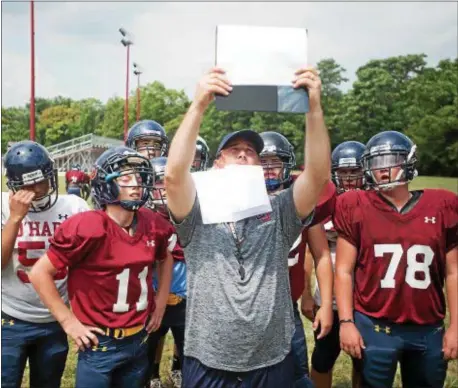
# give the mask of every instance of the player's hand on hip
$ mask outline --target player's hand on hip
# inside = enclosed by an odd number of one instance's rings
[[[193,103],[200,107],[202,109],[206,109],[208,106],[214,99],[215,94],[227,96],[232,90],[231,84],[227,78],[223,69],[216,67],[212,67],[202,78],[199,82],[197,86]]]
[[[449,360],[458,359],[458,327],[454,327],[450,326],[446,331],[443,340],[443,346],[442,350],[444,354],[444,359]]]
[[[93,346],[97,346],[99,342],[95,332],[102,335],[106,334],[101,328],[88,326],[84,325],[74,316],[63,322],[62,321],[62,326],[65,332],[73,339],[77,346],[80,351],[85,351],[85,349]]]
[[[150,333],[159,329],[161,325],[166,306],[167,305],[161,306],[163,305],[156,305],[154,312],[152,313],[149,321],[146,327],[147,332]]]
[[[316,306],[315,301],[311,295],[304,295],[304,293],[301,299],[301,310],[303,315],[309,320],[313,323],[315,318],[315,312]]]
[[[362,336],[360,334],[354,323],[347,322],[340,325],[340,346],[342,350],[343,350],[351,356],[358,359],[362,359],[362,349],[365,349],[365,347]]]
[[[313,324],[313,328],[315,332],[320,326],[320,331],[317,336],[317,339],[320,339],[326,336],[331,330],[333,322],[333,316],[332,305],[328,306],[322,306],[318,309]]]
[[[21,222],[27,214],[30,208],[31,203],[35,197],[35,193],[31,191],[25,190],[20,190],[15,193],[14,194],[11,190],[9,196],[9,201],[10,217],[16,221]]]
[[[299,88],[301,87],[307,89],[309,97],[310,112],[321,109],[321,89],[322,85],[318,70],[312,67],[305,67],[300,69],[295,72],[294,77],[292,81],[294,88]]]

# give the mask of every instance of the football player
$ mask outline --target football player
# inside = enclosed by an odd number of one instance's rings
[[[173,275],[167,304],[161,326],[158,330],[150,334],[148,341],[148,354],[150,366],[146,387],[157,388],[162,387],[160,379],[159,370],[165,337],[170,328],[175,342],[171,376],[171,379],[175,387],[181,387],[181,369],[184,344],[186,301],[186,265],[184,259],[184,253],[178,241],[172,253],[174,259],[173,270]],[[166,193],[164,185],[164,178],[165,168],[167,161],[167,157],[160,157],[150,160],[155,173],[155,183],[153,188],[152,197],[149,207],[160,214],[169,221]],[[156,292],[158,287],[157,271],[153,278],[153,287]]]
[[[81,166],[78,164],[73,164],[70,170],[66,172],[65,177],[66,186],[66,190],[67,194],[73,194],[82,197],[82,188],[84,184],[88,183],[86,174],[81,170]]]
[[[354,141],[346,141],[337,146],[332,153],[331,157],[332,161],[331,168],[332,179],[339,193],[355,189],[364,189],[363,183],[362,156],[365,149],[364,144]],[[333,324],[328,336],[318,339],[315,332],[315,346],[312,354],[311,363],[312,369],[311,376],[316,388],[332,388],[332,369],[340,353],[339,322],[335,297],[332,302],[333,314]],[[335,264],[335,251],[337,236],[330,216],[323,224],[325,232],[325,239],[321,231],[315,242],[309,237],[310,242],[306,255],[306,284],[311,285],[312,261],[314,257],[331,257],[333,268]],[[305,316],[313,322],[315,311],[322,306],[319,284],[315,282],[315,292],[313,297],[309,287],[305,288],[302,298],[302,310]],[[357,376],[353,372],[353,387],[357,386]]]
[[[205,140],[199,135],[196,142],[196,150],[194,160],[192,166],[192,171],[203,171],[207,170],[209,162],[209,158],[210,154],[209,148]]]
[[[457,247],[458,215],[458,199],[455,193],[440,189],[430,189],[409,191],[409,183],[416,175],[416,147],[410,139],[400,132],[386,131],[373,136],[367,144],[362,159],[366,181],[373,190],[348,191],[337,198],[334,224],[338,234],[336,253],[336,296],[340,322],[340,336],[341,348],[355,358],[362,369],[362,386],[367,387],[392,387],[398,361],[401,365],[402,387],[442,387],[446,376],[447,359],[457,359],[458,345],[458,251]],[[443,287],[446,286],[450,318],[450,326],[445,330],[443,321],[446,309]],[[354,275],[354,291],[351,283]]]
[[[175,245],[176,237],[170,225],[160,216],[142,207],[148,199],[154,178],[150,162],[132,149],[122,146],[107,150],[96,160],[91,182],[94,197],[103,208],[72,217],[63,223],[51,240],[49,249],[36,264],[31,273],[30,277],[41,298],[69,336],[74,340],[79,350],[76,372],[76,387],[143,387],[146,372],[148,365],[146,346],[148,333],[159,328],[169,292],[172,269],[172,257],[170,252]],[[71,311],[56,291],[52,278],[56,272],[68,266],[68,289]],[[153,265],[157,260],[160,264],[160,287],[155,299],[151,288]]]
[[[74,214],[89,210],[85,201],[77,196],[58,195],[58,178],[54,163],[46,149],[40,144],[30,141],[21,141],[13,145],[5,155],[5,164],[8,193],[2,193],[2,326],[1,330],[2,334],[2,387],[20,387],[25,366],[28,360],[30,369],[30,387],[59,387],[64,369],[68,350],[67,336],[48,309],[44,306],[30,281],[29,272],[38,259],[49,246],[48,239],[54,234],[61,223]],[[50,280],[55,286],[57,294],[67,303],[67,270],[61,267]]]
[[[149,160],[156,157],[162,156],[166,156],[168,151],[168,138],[165,130],[158,122],[151,120],[143,120],[134,124],[129,130],[126,141],[126,146],[135,150]]]
[[[305,251],[307,242],[312,245],[320,244],[322,234],[326,240],[320,222],[332,214],[336,191],[334,185],[330,183],[322,195],[316,208],[314,220],[309,228],[304,230],[292,247],[288,261],[291,292],[294,307],[295,323],[295,331],[292,341],[292,349],[294,361],[295,387],[313,387],[309,375],[305,333],[298,307],[298,301],[305,287],[305,276],[304,271]],[[292,170],[296,163],[293,146],[284,136],[276,132],[268,131],[259,134],[264,142],[264,148],[261,154],[261,163],[264,170],[265,181],[268,192],[272,193],[289,187],[293,181]],[[326,336],[332,325],[332,300],[333,278],[330,256],[321,255],[316,261],[318,280],[323,290],[325,302],[317,313],[313,323],[316,330],[320,325],[319,338]]]

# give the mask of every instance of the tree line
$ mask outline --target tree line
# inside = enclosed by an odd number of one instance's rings
[[[375,134],[384,130],[395,130],[405,133],[418,145],[420,175],[458,176],[458,58],[441,60],[435,67],[427,66],[425,53],[372,60],[357,70],[355,83],[344,93],[339,86],[346,81],[346,70],[332,58],[322,60],[317,64],[323,83],[322,97],[326,123],[329,129],[333,148],[344,140],[357,140],[364,143]],[[47,146],[90,133],[118,139],[123,139],[124,98],[118,97],[110,98],[105,104],[94,98],[79,100],[59,96],[52,99],[36,98],[36,140]],[[208,110],[202,123],[201,134],[214,152],[222,137],[229,131],[248,128],[258,131],[275,130],[285,135],[296,148],[298,161],[303,160],[304,119],[302,115],[256,112],[236,112],[218,111],[213,104]],[[141,119],[153,119],[164,125],[171,139],[191,102],[184,92],[166,88],[162,83],[156,81],[141,87]],[[29,106],[2,108],[2,130],[1,151],[5,152],[8,141],[17,141],[29,138]],[[136,122],[136,97],[133,91],[130,98],[129,126]]]

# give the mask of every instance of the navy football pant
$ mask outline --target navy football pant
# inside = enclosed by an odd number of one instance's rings
[[[162,337],[165,336],[170,329],[174,338],[174,342],[177,348],[180,361],[180,365],[182,365],[183,359],[184,340],[185,332],[186,299],[184,299],[176,305],[167,305],[160,327],[157,331],[151,333],[148,340],[148,352],[149,364],[146,381],[150,380],[153,378],[155,358],[158,345]]]
[[[395,324],[388,321],[373,318],[355,311],[355,322],[367,348],[363,350],[363,360],[357,360],[356,364],[362,373],[363,387],[384,388],[392,388],[398,362],[400,363],[403,388],[442,388],[446,377],[447,363],[443,358],[442,343],[444,332],[444,327],[442,323],[433,325]]]
[[[142,388],[148,367],[147,348],[148,333],[143,329],[141,332],[129,337],[118,339],[98,334],[99,345],[79,352],[76,373],[76,388]]]
[[[21,386],[25,366],[28,358],[30,369],[30,388],[60,388],[61,380],[65,366],[68,350],[68,343],[66,334],[57,322],[45,323],[31,323],[14,318],[2,312],[1,316],[2,320],[1,362],[2,388],[17,388]]]
[[[289,353],[284,360],[277,364],[267,367],[246,372],[234,372],[215,369],[206,366],[194,358],[185,356],[182,371],[182,388],[253,388],[257,387],[268,388],[294,388],[294,366],[292,353]]]
[[[305,334],[302,320],[299,312],[297,303],[295,301],[293,305],[295,324],[295,331],[292,340],[291,352],[293,357],[294,367],[294,388],[313,388],[313,383],[309,377],[308,360],[307,348]]]
[[[81,192],[81,188],[79,187],[74,186],[72,187],[68,187],[67,192],[67,194],[72,194],[76,195],[80,197],[82,197]]]

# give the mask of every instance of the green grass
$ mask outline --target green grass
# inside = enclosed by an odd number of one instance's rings
[[[458,194],[458,178],[428,177],[417,177],[411,184],[411,189],[436,188],[445,188]],[[342,352],[338,359],[334,369],[333,387],[343,388],[347,388],[351,387],[351,360],[349,356]],[[161,377],[166,386],[172,388],[169,378],[169,373],[172,364],[173,346],[173,339],[168,333],[164,349],[161,366]],[[74,351],[74,345],[70,344],[71,348],[69,354],[62,382],[62,388],[69,388],[74,387],[74,376],[76,365],[76,355]],[[445,388],[458,387],[458,361],[454,361],[449,363]],[[313,333],[310,322],[303,317],[304,326],[306,333],[309,357],[310,361],[314,344]],[[64,193],[64,181],[63,177],[59,177],[59,193]],[[394,387],[401,387],[400,375],[398,370]],[[28,370],[26,370],[22,387],[28,387]],[[6,187],[2,178],[2,191],[6,191]]]

